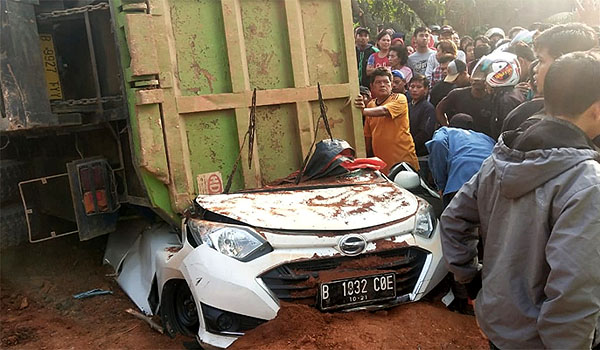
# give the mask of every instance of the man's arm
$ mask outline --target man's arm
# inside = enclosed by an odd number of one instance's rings
[[[480,171],[461,187],[461,188],[444,211],[440,221],[442,249],[444,258],[449,269],[454,275],[455,280],[464,284],[471,282],[478,272],[477,246],[478,240],[478,236],[474,228],[479,225],[479,215],[477,201],[477,194]]]
[[[600,185],[596,184],[573,195],[564,206],[552,229],[545,251],[550,270],[544,291],[546,298],[541,307],[537,322],[537,329],[546,348],[567,349],[590,349],[594,332],[600,311],[600,216],[598,210],[600,206]]]
[[[355,99],[354,104],[356,108],[360,109],[363,116],[368,117],[391,117],[391,113],[385,106],[381,106],[370,108],[366,108],[362,96],[358,95]]]
[[[449,102],[448,96],[446,96],[437,104],[435,112],[437,122],[442,126],[448,126],[449,124],[448,119],[446,116],[446,112],[449,107],[450,103]]]

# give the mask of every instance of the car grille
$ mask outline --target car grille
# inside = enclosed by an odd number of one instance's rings
[[[260,276],[263,281],[280,300],[312,305],[316,305],[319,285],[320,282],[326,282],[331,280],[322,280],[322,276],[331,276],[331,272],[349,273],[353,278],[362,275],[370,275],[392,271],[396,273],[396,296],[402,296],[412,292],[420,274],[427,256],[427,252],[415,247],[400,248],[365,254],[353,257],[343,256],[328,258],[313,259],[285,264],[268,271]],[[333,278],[333,280],[346,278],[347,277]]]

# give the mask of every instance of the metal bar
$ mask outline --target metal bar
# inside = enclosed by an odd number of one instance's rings
[[[96,95],[97,101],[97,110],[98,114],[101,114],[103,110],[101,99],[101,91],[98,73],[94,47],[93,43],[93,39],[89,17],[89,12],[85,12],[84,15],[88,45],[92,67],[92,72],[95,84]]]

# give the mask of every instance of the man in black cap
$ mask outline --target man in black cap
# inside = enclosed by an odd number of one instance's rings
[[[441,82],[435,85],[431,91],[430,98],[430,102],[435,106],[451,91],[456,88],[466,87],[470,85],[470,77],[467,71],[466,64],[457,58],[448,64],[446,78]]]
[[[370,55],[374,53],[380,51],[369,43],[369,37],[370,33],[368,29],[363,27],[358,27],[355,31],[355,40],[356,50],[359,78],[359,82],[361,86],[369,87],[369,78],[366,73],[367,62]]]

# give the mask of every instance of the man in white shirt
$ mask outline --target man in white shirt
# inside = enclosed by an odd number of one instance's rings
[[[417,50],[409,56],[407,64],[413,71],[413,73],[425,74],[427,67],[429,57],[435,53],[435,50],[430,49],[428,46],[429,41],[430,31],[427,27],[418,27],[414,33],[415,41],[417,46]]]

